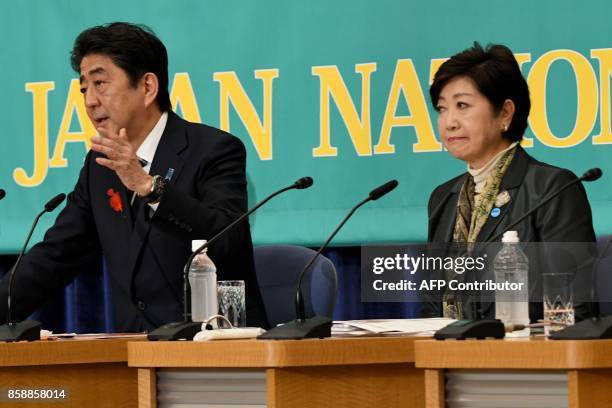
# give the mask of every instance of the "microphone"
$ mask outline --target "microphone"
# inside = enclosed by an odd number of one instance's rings
[[[369,200],[377,200],[391,191],[396,188],[399,184],[397,180],[392,180],[376,188],[369,193]]]
[[[308,188],[313,185],[313,180],[311,177],[305,176],[307,177],[303,177],[298,180],[293,184],[294,188],[299,189],[304,189]]]
[[[303,269],[299,276],[296,291],[296,320],[287,323],[276,327],[259,336],[258,339],[293,339],[316,338],[323,338],[331,336],[331,330],[332,320],[324,316],[316,316],[305,319],[304,302],[301,286],[305,274],[310,268],[318,257],[357,209],[368,202],[377,200],[391,191],[396,188],[399,184],[397,180],[392,180],[371,191],[366,199],[354,206],[348,214],[336,228]]]
[[[54,197],[46,203],[43,210],[37,216],[34,221],[24,244],[18,256],[17,260],[10,273],[7,298],[7,323],[0,327],[0,341],[5,341],[9,342],[16,341],[32,341],[40,339],[40,331],[41,327],[39,322],[32,320],[26,320],[15,324],[14,320],[12,306],[12,291],[17,270],[36,226],[43,213],[51,212],[64,201],[66,195],[62,193]]]
[[[190,287],[188,275],[191,264],[196,256],[215,242],[229,230],[269,201],[276,196],[289,190],[296,189],[306,189],[313,185],[313,179],[310,177],[302,177],[291,185],[283,188],[275,192],[232,222],[200,247],[189,256],[183,270],[183,321],[168,323],[152,331],[147,336],[149,340],[166,340],[193,339],[196,333],[201,330],[202,322],[193,322],[191,318]]]
[[[51,212],[55,210],[64,200],[66,198],[66,194],[60,193],[47,202],[44,207],[44,212]]]
[[[515,226],[546,204],[565,190],[575,184],[583,181],[588,182],[594,181],[600,178],[603,173],[601,169],[597,168],[593,168],[588,170],[580,177],[569,182],[556,191],[550,194],[522,216],[505,228],[505,230],[495,235],[491,238],[483,242],[488,243],[496,241],[507,231],[511,230]]]
[[[0,200],[1,200],[5,197],[6,193],[4,189],[0,189]]]
[[[600,168],[593,168],[588,170],[579,178],[579,179],[583,181],[588,181],[586,182],[594,181],[598,179],[602,176],[603,172]]]

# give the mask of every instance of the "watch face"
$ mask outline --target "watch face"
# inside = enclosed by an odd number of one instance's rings
[[[158,201],[160,197],[163,193],[167,182],[164,178],[158,175],[153,176],[151,191],[147,196],[143,197],[143,199],[146,203],[150,203]]]
[[[157,191],[159,188],[160,176],[157,175],[153,177],[152,184],[152,192],[157,192]]]
[[[155,176],[154,176],[151,183],[151,187],[149,193],[150,194],[154,193],[155,191],[155,186],[156,180]]]
[[[159,176],[156,176],[158,177],[154,180],[154,184],[156,192],[160,195],[162,194],[166,186],[167,182],[163,177]]]

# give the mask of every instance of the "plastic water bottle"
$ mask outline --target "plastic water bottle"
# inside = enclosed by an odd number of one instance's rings
[[[516,287],[522,283],[521,290],[512,290],[496,291],[496,318],[501,320],[504,324],[523,325],[529,325],[528,278],[528,259],[520,247],[518,235],[516,231],[508,231],[504,233],[502,240],[503,246],[494,259],[494,271],[497,284],[512,285]],[[525,329],[506,334],[507,337],[518,337],[529,336],[530,332],[529,327]]]
[[[212,261],[204,250],[194,258],[189,270],[189,279],[191,290],[191,306],[192,320],[196,322],[203,322],[211,316],[218,314],[217,293],[217,280],[216,267]],[[196,250],[206,242],[206,240],[192,240],[192,251]]]

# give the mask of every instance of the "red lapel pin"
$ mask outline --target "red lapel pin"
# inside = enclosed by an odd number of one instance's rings
[[[109,197],[109,203],[112,209],[116,212],[121,212],[123,211],[123,207],[121,198],[120,193],[113,189],[114,188],[109,188],[106,193]]]

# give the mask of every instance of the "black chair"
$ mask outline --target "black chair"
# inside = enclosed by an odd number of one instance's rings
[[[254,251],[255,268],[259,286],[270,326],[274,327],[280,323],[285,323],[295,319],[295,300],[297,280],[300,273],[316,252],[306,247],[286,245],[255,246]],[[332,318],[336,300],[336,294],[338,285],[336,271],[333,264],[327,257],[320,255],[305,275],[302,285],[302,289],[305,301],[305,309],[306,317],[320,315]]]

